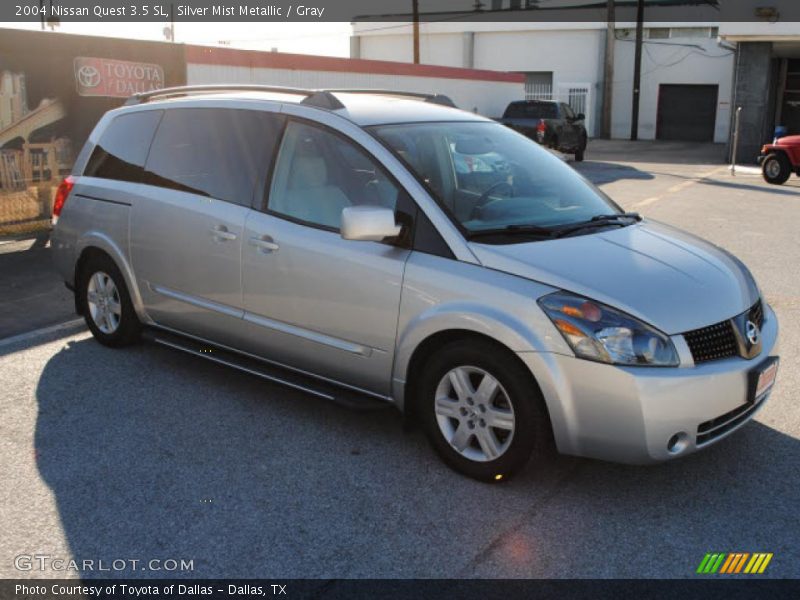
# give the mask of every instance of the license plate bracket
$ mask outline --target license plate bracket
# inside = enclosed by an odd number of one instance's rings
[[[747,403],[754,404],[760,402],[772,388],[775,382],[779,363],[779,357],[773,356],[768,358],[748,373],[748,392]]]

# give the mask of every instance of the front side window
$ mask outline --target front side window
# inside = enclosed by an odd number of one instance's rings
[[[153,137],[163,112],[159,110],[150,110],[123,114],[114,118],[102,134],[98,143],[94,148],[84,171],[83,175],[130,182],[142,182],[143,169]]]
[[[146,165],[146,183],[219,199],[249,207],[255,193],[268,170],[272,156],[278,141],[283,118],[264,111],[206,108],[181,108],[166,111],[156,134]]]
[[[484,122],[430,122],[414,124],[376,126],[370,129],[391,148],[425,184],[467,234],[524,227],[555,228],[583,222],[602,215],[616,215],[620,210],[610,199],[558,158],[529,139],[498,123]]]
[[[278,215],[313,225],[336,230],[340,228],[342,209],[356,205],[376,205],[395,209],[399,194],[399,189],[380,166],[358,146],[346,139],[328,130],[307,124],[293,121],[288,124],[276,164],[268,205],[269,211]]]

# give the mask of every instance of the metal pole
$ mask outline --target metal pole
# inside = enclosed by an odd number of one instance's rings
[[[731,172],[732,176],[735,176],[736,163],[738,151],[739,130],[740,122],[740,116],[742,109],[741,105],[736,108],[734,124],[734,136],[732,152],[731,165]]]
[[[615,0],[607,0],[607,26],[605,56],[604,75],[603,102],[602,129],[601,134],[603,138],[611,139],[612,109],[613,85],[614,69],[614,49],[616,37],[615,30]]]
[[[420,51],[419,28],[419,13],[418,0],[412,0],[413,26],[413,60],[414,64],[420,64]]]
[[[641,64],[644,13],[644,0],[637,0],[637,15],[636,38],[634,68],[634,77],[632,101],[631,131],[630,138],[632,141],[636,141],[638,137],[639,104],[640,96]]]

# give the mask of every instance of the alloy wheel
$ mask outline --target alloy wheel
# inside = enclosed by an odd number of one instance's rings
[[[450,370],[441,379],[435,391],[435,414],[438,426],[446,441],[458,452],[467,459],[479,462],[493,461],[503,455],[512,443],[515,427],[515,416],[510,397],[497,379],[485,370],[472,366],[460,366]]]
[[[106,272],[98,271],[93,274],[89,280],[87,291],[87,301],[90,315],[94,323],[101,332],[109,335],[115,333],[119,327],[121,319],[122,309],[119,292],[112,278]]]

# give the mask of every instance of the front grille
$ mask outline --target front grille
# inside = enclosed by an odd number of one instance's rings
[[[750,308],[748,315],[748,319],[755,323],[760,329],[762,328],[764,319],[763,306],[760,299]]]
[[[735,356],[739,353],[733,325],[729,319],[713,325],[691,331],[684,334],[685,339],[693,357],[695,364]]]
[[[695,364],[732,357],[740,355],[733,318],[731,319],[685,333],[683,335],[692,354]],[[764,317],[764,312],[762,303],[760,299],[747,311],[747,319],[754,322],[760,329],[763,325]]]
[[[698,427],[696,439],[696,444],[699,446],[714,440],[735,428],[747,420],[755,411],[760,405],[760,403],[747,403],[714,419],[701,423]]]

